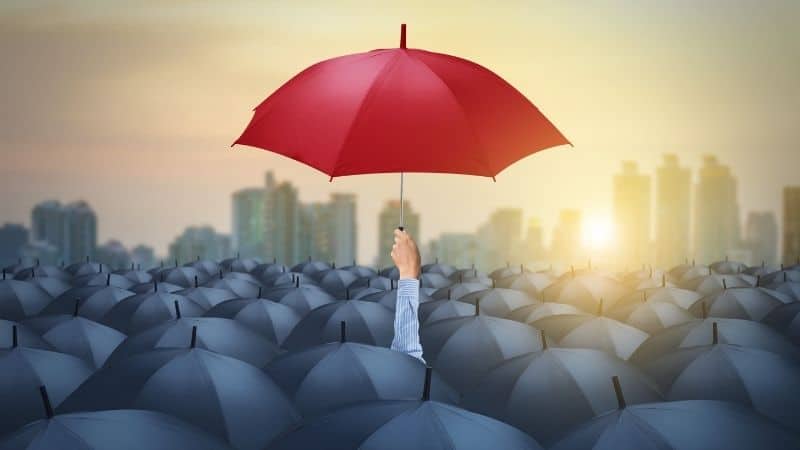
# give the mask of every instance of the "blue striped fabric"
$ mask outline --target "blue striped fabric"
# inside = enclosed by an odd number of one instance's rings
[[[419,322],[418,315],[420,283],[418,279],[399,279],[394,324],[394,336],[391,349],[409,354],[425,363],[425,361],[422,357],[423,350],[419,338]]]

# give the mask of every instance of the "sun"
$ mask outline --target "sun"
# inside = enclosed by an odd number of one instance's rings
[[[614,229],[612,221],[610,219],[599,217],[588,217],[583,221],[582,228],[582,243],[587,249],[598,250],[607,249],[611,245],[614,238]]]

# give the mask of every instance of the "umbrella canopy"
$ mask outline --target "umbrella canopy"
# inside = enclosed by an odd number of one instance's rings
[[[730,288],[734,288],[751,287],[755,285],[756,277],[742,274],[738,275],[726,275],[712,274],[693,278],[685,282],[680,283],[680,287],[694,291],[704,296],[708,295]]]
[[[494,270],[489,273],[489,277],[497,281],[517,275],[522,274],[526,272],[523,265],[513,266],[509,263],[504,267],[498,268]]]
[[[156,278],[152,282],[142,283],[134,286],[129,290],[137,294],[141,294],[157,292],[164,292],[173,293],[185,289],[183,286],[176,285],[171,283],[163,282]]]
[[[0,319],[0,348],[9,348],[18,346],[48,350],[53,350],[52,346],[42,339],[37,332],[26,325],[22,323]]]
[[[420,286],[423,288],[430,288],[441,289],[450,286],[454,284],[450,279],[439,273],[431,272],[429,273],[422,273],[420,276]]]
[[[266,287],[273,287],[290,286],[299,284],[304,285],[318,285],[317,281],[311,276],[293,272],[283,272],[279,273],[275,273],[267,275],[261,278],[261,284]]]
[[[73,276],[58,266],[46,265],[33,265],[35,266],[20,269],[15,273],[13,278],[19,280],[29,280],[37,278],[56,278],[65,281],[69,281]]]
[[[431,450],[477,450],[493,448],[507,450],[538,450],[542,448],[534,439],[505,423],[446,404],[435,401],[383,401],[362,403],[338,410],[326,415],[308,419],[292,432],[277,440],[270,450],[291,450],[304,449],[327,450],[352,449],[375,450],[379,449],[388,450],[422,449]]]
[[[153,326],[172,320],[181,316],[192,317],[202,316],[205,311],[202,306],[182,296],[161,292],[146,294],[141,294],[126,298],[113,307],[101,318],[100,322],[129,335],[135,334]]]
[[[92,368],[84,361],[73,356],[53,351],[18,346],[7,348],[0,348],[0,396],[3,400],[4,407],[0,409],[0,436],[8,433],[31,421],[42,417],[42,402],[39,392],[39,386],[47,384],[53,406],[57,406],[84,381],[92,374]]]
[[[793,302],[793,303],[782,305],[772,310],[762,321],[788,338],[796,344],[800,345],[800,302]]]
[[[524,306],[513,311],[509,314],[508,318],[514,320],[524,323],[531,324],[540,319],[553,316],[562,315],[589,315],[574,306],[567,304],[551,302],[540,303]]]
[[[764,276],[780,269],[772,266],[767,266],[763,261],[761,265],[747,267],[743,272],[748,275],[757,276]]]
[[[792,298],[797,301],[800,301],[800,281],[788,281],[786,282],[781,282],[770,285],[769,288],[786,295]]]
[[[227,259],[222,261],[220,265],[227,271],[234,272],[249,273],[259,266],[262,262],[255,258],[238,258]]]
[[[27,283],[32,284],[41,288],[49,294],[52,298],[56,298],[73,287],[72,285],[62,279],[49,277],[46,278],[42,277],[27,280]]]
[[[202,306],[204,309],[209,309],[223,302],[239,298],[234,293],[226,289],[213,288],[204,286],[198,286],[174,292],[176,294],[187,298]]]
[[[462,296],[457,300],[474,305],[479,302],[481,313],[488,315],[497,317],[508,318],[511,312],[525,306],[533,305],[538,303],[524,292],[511,289],[501,288],[494,288],[475,292]]]
[[[89,274],[72,279],[71,284],[76,287],[89,286],[112,286],[124,289],[129,289],[138,283],[136,283],[123,275],[114,273],[100,273],[98,274]]]
[[[738,288],[724,289],[707,296],[690,308],[691,312],[698,316],[702,316],[702,311],[705,306],[708,316],[746,319],[759,321],[776,307],[792,302],[791,298],[780,293],[763,288],[748,287],[744,288]]]
[[[396,309],[397,297],[397,289],[387,290],[389,291],[376,292],[360,299],[362,300],[375,302],[380,304],[393,311]],[[418,300],[421,308],[426,303],[434,301],[431,297],[420,291]],[[420,308],[420,317],[421,317],[422,313]]]
[[[205,313],[205,317],[219,317],[232,319],[258,333],[277,345],[282,345],[290,333],[301,319],[302,315],[290,307],[270,300],[258,298],[254,299],[237,299],[224,302],[212,308]]]
[[[208,281],[211,277],[205,271],[196,269],[196,268],[184,266],[179,266],[166,269],[160,273],[160,281],[169,283],[180,286],[184,288],[195,287]]]
[[[356,265],[354,260],[353,265],[349,266],[342,267],[342,269],[349,271],[355,275],[359,278],[370,278],[378,276],[378,274],[376,270],[370,267],[358,265]]]
[[[669,328],[648,338],[631,357],[630,361],[641,365],[680,348],[687,348],[710,345],[712,341],[714,321],[718,324],[718,342],[732,344],[769,351],[800,362],[800,350],[779,333],[764,324],[747,320],[718,318],[710,318],[696,320]]]
[[[680,283],[684,283],[696,278],[710,275],[714,274],[711,268],[707,266],[703,265],[693,265],[688,267],[684,271],[670,272],[674,280],[676,280]]]
[[[71,264],[65,268],[65,271],[74,277],[79,277],[85,275],[109,272],[109,267],[100,263],[90,262],[87,256],[87,260]]]
[[[0,281],[0,319],[19,321],[37,314],[53,301],[53,298],[43,289],[35,284],[17,280],[7,279]]]
[[[570,143],[527,98],[502,79],[482,66],[460,58],[406,47],[404,26],[400,48],[385,49],[335,58],[313,65],[286,83],[256,108],[251,122],[235,143],[258,147],[284,155],[313,167],[332,177],[370,173],[407,172],[459,173],[492,177],[514,162],[539,150]]]
[[[128,357],[155,349],[168,348],[185,348],[192,345],[220,354],[236,358],[262,368],[276,356],[282,352],[278,346],[257,333],[230,319],[210,317],[182,318],[155,326],[129,337],[113,351],[106,364],[113,365]]]
[[[475,316],[446,319],[430,323],[419,331],[425,360],[433,367],[455,388],[462,393],[467,392],[490,368],[507,359],[526,353],[540,350],[542,346],[538,330],[519,322],[487,316],[475,315]]]
[[[322,414],[353,403],[380,400],[409,400],[421,398],[423,386],[420,382],[425,377],[425,366],[421,361],[406,354],[388,349],[346,341],[346,331],[342,342],[329,343],[296,352],[284,354],[271,362],[266,370],[284,391],[294,400],[297,407],[305,416]],[[436,374],[432,375],[430,390],[430,397],[435,400],[450,403],[457,403],[459,395]]]
[[[731,261],[726,258],[724,261],[718,261],[711,264],[710,267],[715,273],[722,274],[736,274],[744,272],[748,269],[747,265],[741,262]]]
[[[393,267],[384,268],[379,270],[380,275],[394,280],[398,280],[399,278],[399,271],[397,267],[391,266]]]
[[[456,283],[445,287],[441,287],[432,294],[431,297],[438,300],[445,299],[457,300],[469,294],[486,290],[487,286],[481,283]]]
[[[383,289],[369,287],[359,287],[351,288],[353,287],[346,289],[346,299],[362,300],[368,297],[376,295],[384,295],[387,291]]]
[[[234,278],[213,278],[204,285],[207,287],[227,290],[241,298],[248,298],[257,297],[262,286],[246,280]]]
[[[134,296],[134,292],[122,289],[112,286],[88,286],[71,289],[65,292],[58,297],[45,308],[41,312],[42,315],[49,315],[70,314],[74,313],[76,299],[79,303],[78,308],[78,315],[96,321],[98,321],[117,304],[124,299]]]
[[[34,450],[57,449],[106,450],[138,450],[142,449],[155,450],[190,449],[203,450],[228,450],[232,449],[226,443],[200,429],[169,415],[152,411],[136,410],[110,410],[56,415],[31,423],[0,440],[0,450],[12,450],[27,449]]]
[[[45,341],[58,351],[78,357],[95,369],[101,367],[112,352],[125,340],[126,336],[118,331],[88,319],[75,315],[55,315],[38,317],[27,320],[25,324],[40,334]]]
[[[395,280],[387,277],[378,275],[370,277],[362,277],[353,282],[349,287],[352,289],[366,287],[374,288],[386,291],[394,289],[395,285]]]
[[[218,273],[220,269],[220,265],[216,261],[205,259],[197,259],[197,260],[185,263],[184,266],[192,267],[198,270],[203,272],[208,275],[213,275]]]
[[[768,449],[784,450],[795,449],[800,445],[798,437],[772,421],[740,405],[726,402],[694,400],[688,401],[654,403],[635,405],[603,414],[583,424],[554,445],[550,450],[621,450],[666,449],[684,450],[697,449],[718,449],[735,450]]]
[[[772,284],[791,281],[800,282],[800,268],[796,268],[792,269],[786,268],[766,275],[762,277],[762,284]]]
[[[668,400],[716,400],[734,402],[748,406],[797,432],[800,431],[800,417],[796,413],[800,405],[800,363],[766,351],[729,344],[713,344],[708,346],[678,349],[648,363],[642,367],[661,387]]]
[[[650,288],[635,291],[624,297],[617,302],[620,306],[640,303],[644,300],[648,302],[668,302],[687,310],[704,296],[700,294],[690,290],[669,286],[662,287]]]
[[[132,408],[158,411],[169,414],[201,428],[225,440],[238,449],[250,450],[262,449],[274,438],[298,421],[299,417],[290,401],[277,385],[261,370],[240,360],[197,348],[181,349],[161,349],[135,355],[97,371],[56,409],[61,413]]]
[[[261,279],[270,275],[281,273],[287,273],[291,271],[290,268],[282,264],[276,262],[270,263],[260,264],[255,268],[251,272],[252,275],[260,279]]]
[[[124,270],[116,271],[113,273],[121,275],[125,277],[134,282],[134,284],[149,283],[153,281],[153,276],[149,273],[145,271],[141,270],[135,270]]]
[[[349,271],[340,269],[332,269],[315,274],[320,287],[333,296],[340,299],[344,299],[348,297],[347,288],[357,280],[356,275]]]
[[[608,312],[608,316],[637,328],[649,334],[654,334],[659,332],[666,328],[692,321],[695,317],[684,309],[672,303],[663,301],[645,301],[617,307]]]
[[[302,316],[304,316],[312,310],[322,306],[337,301],[334,297],[317,286],[297,283],[299,284],[278,287],[266,290],[264,293],[264,297],[272,299],[292,308]]]
[[[434,322],[441,320],[459,317],[467,317],[475,315],[476,311],[475,306],[467,303],[455,300],[433,300],[425,303],[421,303],[418,310],[419,321],[422,326],[426,326]]]
[[[426,264],[421,267],[421,273],[437,273],[442,275],[446,277],[450,277],[452,275],[457,272],[457,269],[453,266],[447,264],[439,263],[438,260],[434,263]]]
[[[603,301],[606,309],[612,307],[616,301],[629,293],[630,289],[610,277],[590,272],[573,275],[569,273],[564,275],[557,281],[542,291],[542,301],[558,302],[571,304],[587,312],[593,312],[597,310],[599,303]]]
[[[550,275],[544,272],[525,272],[518,275],[514,275],[497,280],[496,286],[499,287],[520,290],[526,292],[535,299],[540,299],[543,290],[549,286],[554,282],[554,278]]]
[[[531,324],[536,328],[555,338],[560,346],[578,348],[591,348],[604,351],[626,361],[631,355],[649,336],[646,332],[608,317],[578,314],[580,315],[558,315],[540,319]]]
[[[617,406],[617,401],[610,380],[612,376],[618,376],[626,387],[626,397],[631,404],[658,401],[663,399],[656,385],[635,367],[603,352],[589,349],[548,348],[542,351],[519,356],[502,363],[491,369],[478,385],[464,396],[463,405],[468,409],[496,418],[519,428],[544,443],[551,442],[575,426]]]
[[[329,263],[322,261],[316,261],[309,258],[307,261],[297,264],[291,268],[291,272],[300,273],[305,274],[303,275],[313,276],[321,272],[329,270],[333,268]]]
[[[394,314],[387,308],[377,303],[357,300],[343,300],[318,307],[306,315],[294,328],[282,345],[292,351],[311,347],[321,344],[338,341],[341,335],[341,323],[345,321],[348,332],[348,340],[371,345],[386,347],[390,347],[394,334]]]

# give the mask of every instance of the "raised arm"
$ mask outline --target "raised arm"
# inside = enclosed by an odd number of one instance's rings
[[[406,353],[425,362],[422,356],[422,349],[419,338],[419,322],[418,317],[419,295],[420,254],[414,241],[406,231],[394,230],[395,242],[392,248],[391,256],[399,271],[399,275],[394,324],[394,337],[391,347],[394,350]]]

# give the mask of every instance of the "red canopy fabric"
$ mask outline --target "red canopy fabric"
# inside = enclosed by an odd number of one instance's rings
[[[234,143],[257,147],[281,154],[311,166],[332,177],[361,174],[396,172],[426,172],[465,174],[492,177],[517,160],[546,148],[570,143],[532,103],[506,81],[482,66],[458,57],[405,47],[403,34],[401,48],[376,50],[326,60],[309,67],[287,82],[258,106],[249,125]]]

